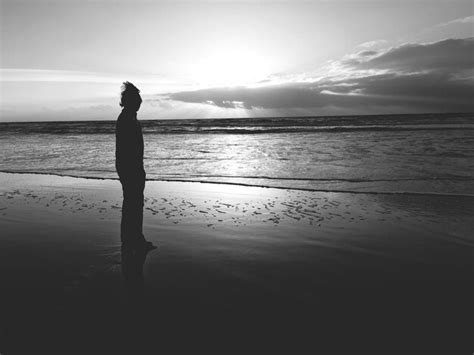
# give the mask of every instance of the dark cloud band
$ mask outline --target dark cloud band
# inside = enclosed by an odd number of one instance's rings
[[[191,103],[201,103],[226,108],[243,107],[249,109],[255,108],[278,109],[335,107],[340,108],[381,107],[388,105],[398,108],[402,111],[474,111],[474,70],[473,66],[474,38],[451,39],[429,44],[406,44],[384,52],[364,51],[342,60],[338,64],[346,71],[343,79],[333,78],[311,82],[291,82],[281,85],[272,85],[253,88],[247,87],[217,88],[172,93],[168,95],[168,99]]]

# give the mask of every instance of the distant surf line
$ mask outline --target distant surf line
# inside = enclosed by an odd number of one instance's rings
[[[146,181],[167,182],[183,182],[209,184],[224,185],[229,185],[249,187],[264,188],[284,190],[290,190],[310,192],[337,193],[376,195],[391,195],[414,196],[451,197],[470,198],[474,198],[474,194],[439,193],[437,192],[422,192],[400,191],[368,191],[346,190],[316,189],[296,187],[270,186],[271,185],[252,184],[229,182],[195,180],[181,179],[168,179],[160,178],[162,179],[147,178]],[[87,176],[64,174],[45,172],[16,171],[0,170],[0,173],[13,174],[47,175],[53,176],[95,180],[109,180],[118,181],[118,178],[111,178]]]
[[[463,130],[474,130],[474,124],[448,124],[430,125],[406,124],[404,125],[370,125],[348,126],[301,126],[287,127],[283,126],[269,127],[260,127],[256,126],[246,127],[205,127],[193,126],[189,127],[175,126],[171,128],[164,126],[148,127],[143,125],[143,135],[166,135],[181,134],[186,135],[201,134],[205,135],[220,134],[243,134],[256,135],[260,134],[315,133],[336,133],[372,131],[377,132],[428,131]],[[36,129],[33,127],[23,130],[8,129],[1,133],[30,134],[54,134],[86,135],[112,134],[116,131],[114,127],[55,127],[51,129]]]

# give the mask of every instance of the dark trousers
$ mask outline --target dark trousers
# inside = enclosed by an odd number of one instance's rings
[[[143,239],[143,213],[144,199],[145,175],[139,174],[134,176],[120,177],[120,181],[122,185],[123,195],[122,215],[121,224],[121,239],[122,243],[133,242]]]

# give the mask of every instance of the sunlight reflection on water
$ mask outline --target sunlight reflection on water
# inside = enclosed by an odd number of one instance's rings
[[[319,190],[380,191],[398,192],[403,191],[439,193],[474,194],[474,130],[452,130],[372,131],[324,132],[241,134],[218,133],[214,134],[171,134],[149,133],[144,135],[145,145],[145,167],[148,179],[190,180],[234,183],[292,188],[303,188]],[[22,171],[106,178],[116,178],[115,167],[115,134],[78,134],[16,133],[2,136],[2,149],[0,153],[0,171]]]

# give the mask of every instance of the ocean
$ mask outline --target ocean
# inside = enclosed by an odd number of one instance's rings
[[[215,119],[151,120],[141,121],[145,144],[144,162],[148,180],[193,181],[323,191],[336,191],[403,194],[408,193],[474,195],[474,114],[456,114],[384,115],[330,117]],[[117,178],[115,170],[115,121],[0,123],[0,171],[51,174],[96,178]]]

